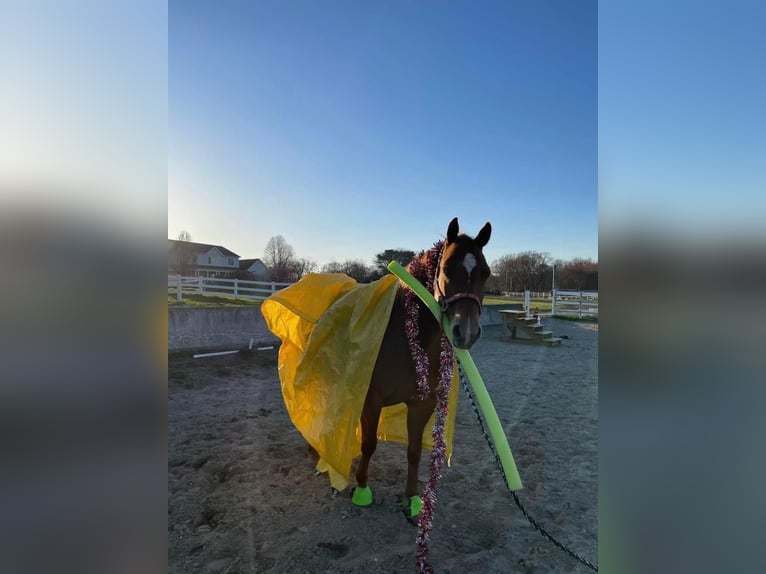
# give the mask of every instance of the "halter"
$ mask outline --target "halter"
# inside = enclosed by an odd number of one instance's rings
[[[473,301],[478,305],[480,315],[483,310],[481,299],[475,294],[468,292],[460,292],[448,297],[441,290],[438,279],[441,267],[441,261],[446,247],[446,243],[442,248],[436,267],[433,281],[434,293],[441,310],[440,319],[440,328],[443,324],[443,318],[450,305],[458,301],[467,299]]]

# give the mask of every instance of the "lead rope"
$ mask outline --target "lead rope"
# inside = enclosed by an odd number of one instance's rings
[[[556,546],[589,568],[597,572],[598,567],[561,543],[551,535],[531,517],[523,506],[516,492],[513,491],[509,489],[516,504],[524,516],[530,523],[541,535],[549,540]],[[498,468],[504,477],[503,467],[491,438],[487,432],[481,415],[475,401],[473,394],[469,388],[463,368],[458,359],[460,381],[461,385],[469,399],[480,426],[481,431],[495,459]],[[502,481],[508,486],[506,480]]]

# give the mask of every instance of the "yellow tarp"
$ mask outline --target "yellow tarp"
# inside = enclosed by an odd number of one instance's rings
[[[284,401],[291,420],[306,440],[321,456],[317,469],[329,472],[331,485],[339,490],[347,488],[353,459],[361,454],[361,429],[359,420],[371,377],[393,304],[398,284],[396,277],[389,275],[368,285],[360,285],[344,274],[309,274],[296,284],[274,294],[262,303],[261,310],[269,329],[281,339],[278,367]],[[378,439],[407,444],[406,405],[400,404],[382,409],[378,433]],[[456,368],[449,400],[449,411],[445,432],[448,462],[452,451],[452,439],[458,394]],[[432,415],[423,436],[423,448],[432,449],[431,430],[435,419]],[[406,469],[406,456],[402,455],[402,467]]]

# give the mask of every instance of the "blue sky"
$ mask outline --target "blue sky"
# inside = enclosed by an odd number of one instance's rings
[[[493,224],[493,236],[485,252],[490,261],[504,254],[527,250],[545,251],[556,257],[598,257],[597,150],[597,16],[596,1],[560,2],[216,2],[170,1],[169,8],[169,68],[168,236],[187,229],[196,241],[222,244],[244,257],[261,257],[268,237],[281,233],[299,255],[320,263],[357,257],[370,262],[375,253],[394,246],[420,250],[440,238],[452,216],[459,216],[464,231],[474,235],[487,220]]]
[[[601,3],[599,10],[599,135],[600,208],[603,221],[610,229],[624,230],[626,224],[675,230],[686,236],[763,231],[766,202],[764,183],[766,176],[766,84],[764,70],[766,7],[762,2],[698,2],[689,0],[632,2],[621,0]]]

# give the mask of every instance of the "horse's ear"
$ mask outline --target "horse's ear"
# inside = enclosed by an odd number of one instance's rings
[[[448,227],[447,234],[447,242],[450,243],[456,241],[458,235],[459,229],[458,219],[456,216],[450,223]]]
[[[479,232],[475,239],[479,247],[484,247],[488,242],[490,238],[491,232],[491,225],[488,221],[483,228]]]

